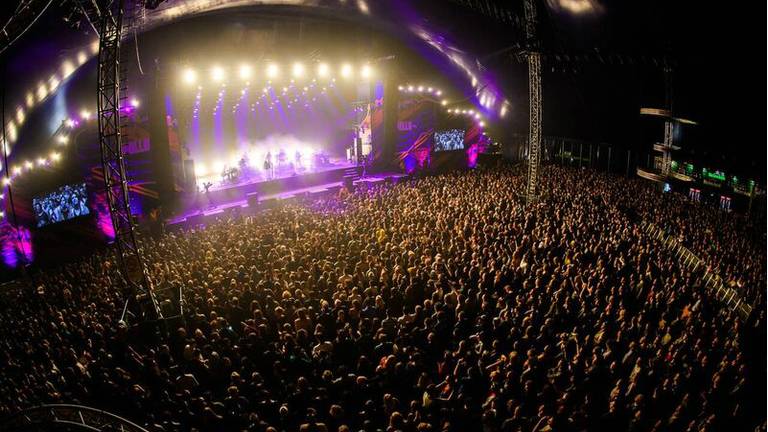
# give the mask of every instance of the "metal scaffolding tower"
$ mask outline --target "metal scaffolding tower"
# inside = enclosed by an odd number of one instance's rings
[[[672,155],[674,134],[674,122],[672,118],[666,118],[665,123],[664,138],[663,145],[664,149],[661,170],[663,176],[667,177],[670,173],[672,159]],[[666,108],[671,114],[673,111],[673,101],[672,70],[669,64],[665,63],[664,67],[665,89],[665,102]]]
[[[541,93],[541,59],[536,38],[536,12],[534,0],[526,0],[524,4],[525,22],[525,28],[528,50],[527,55],[529,86],[529,126],[528,149],[528,172],[526,194],[526,204],[534,203],[538,195],[538,178],[540,161],[541,139],[541,112],[542,108]]]
[[[133,306],[142,318],[153,320],[162,319],[162,314],[155,298],[140,248],[137,242],[129,204],[128,181],[121,141],[121,124],[120,109],[121,93],[120,44],[124,13],[124,0],[113,1],[105,1],[99,11],[99,28],[100,42],[98,58],[98,75],[97,96],[99,139],[106,194],[115,235],[115,242],[119,268],[129,287],[130,300],[135,300]]]

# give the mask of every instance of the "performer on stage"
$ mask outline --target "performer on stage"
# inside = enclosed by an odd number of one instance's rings
[[[297,169],[301,167],[301,162],[302,156],[300,151],[298,150],[296,150],[294,158],[295,165]]]
[[[213,187],[213,183],[209,181],[204,183],[203,186],[205,190],[205,195],[208,202],[208,207],[213,207],[214,205],[209,190],[212,185]]]
[[[268,180],[269,179],[273,177],[273,173],[272,156],[270,151],[266,155],[264,162],[264,168],[265,176]]]

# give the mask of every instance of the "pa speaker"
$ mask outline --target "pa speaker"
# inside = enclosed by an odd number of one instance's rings
[[[254,193],[250,193],[247,195],[247,199],[248,207],[252,209],[258,208],[257,207],[259,203],[259,196],[258,192],[252,192]]]
[[[348,190],[351,191],[353,190],[354,182],[354,178],[350,176],[346,176],[345,178],[344,176],[343,183],[344,187]]]

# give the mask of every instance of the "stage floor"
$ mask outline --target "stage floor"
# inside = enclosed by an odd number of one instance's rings
[[[190,218],[200,219],[223,214],[231,209],[238,207],[244,209],[248,209],[248,200],[240,195],[234,195],[230,194],[221,199],[207,200],[205,194],[198,194],[195,200],[189,200],[183,205],[183,209],[180,213],[166,221],[169,226],[186,224]],[[325,178],[330,181],[317,181],[310,185],[296,187],[296,183],[286,184],[291,180],[303,177],[322,178],[312,175],[318,173],[313,173],[308,175],[249,183],[246,185],[250,188],[277,183],[281,183],[281,187],[270,193],[259,194],[259,202],[290,199],[298,195],[327,193],[336,191],[343,186],[343,180]],[[407,175],[400,173],[390,172],[392,173],[379,173],[354,180],[354,185],[363,184],[374,185],[383,182],[388,178],[398,180]],[[227,189],[234,189],[241,188],[245,185],[231,186]],[[332,171],[339,171],[338,166]]]
[[[354,168],[356,164],[345,159],[337,159],[331,158],[328,163],[322,166],[313,166],[294,168],[293,164],[287,164],[275,167],[272,173],[268,173],[262,169],[250,169],[236,181],[225,180],[221,174],[215,174],[197,178],[197,185],[201,193],[204,189],[204,184],[209,181],[212,185],[208,190],[212,192],[244,186],[252,184],[311,174],[316,174],[341,169]]]

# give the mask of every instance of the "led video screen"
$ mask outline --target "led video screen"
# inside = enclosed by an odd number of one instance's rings
[[[460,150],[464,149],[464,139],[465,131],[461,129],[452,129],[444,131],[436,131],[434,137],[434,151],[447,151]]]
[[[33,209],[35,216],[37,227],[41,227],[79,217],[88,215],[90,211],[87,204],[88,197],[85,183],[80,184],[62,186],[55,191],[42,196],[33,198]]]

